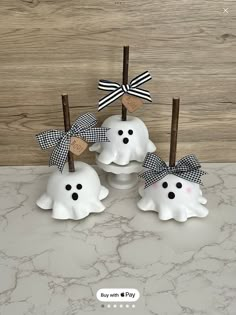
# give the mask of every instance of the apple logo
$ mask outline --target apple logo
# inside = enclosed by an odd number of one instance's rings
[[[126,296],[125,295],[123,291],[120,295],[122,297]]]

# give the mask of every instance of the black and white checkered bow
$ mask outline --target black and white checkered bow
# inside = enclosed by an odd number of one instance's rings
[[[201,178],[202,174],[203,175],[207,173],[200,169],[201,167],[200,163],[194,155],[188,155],[179,160],[174,167],[170,167],[159,157],[155,154],[151,153],[147,153],[142,167],[149,169],[138,175],[145,180],[145,188],[146,188],[157,182],[169,174],[172,174],[182,178],[188,181],[194,182],[202,185]]]
[[[105,80],[100,80],[98,85],[98,89],[108,91],[114,91],[109,94],[101,99],[100,100],[98,104],[98,111],[102,110],[104,108],[117,99],[125,93],[127,93],[135,96],[149,101],[152,102],[151,95],[150,97],[150,92],[146,90],[138,88],[137,87],[146,82],[152,79],[151,74],[147,71],[139,75],[130,81],[130,84],[124,85],[118,84],[118,83]]]
[[[83,139],[88,142],[110,142],[105,133],[111,128],[100,127],[102,128],[93,128],[97,123],[96,117],[90,113],[86,113],[76,119],[71,128],[68,132],[57,130],[51,130],[45,131],[37,135],[36,136],[40,146],[43,150],[47,149],[51,147],[55,147],[50,157],[49,166],[56,165],[62,173],[66,161],[70,146],[71,137],[78,137]]]

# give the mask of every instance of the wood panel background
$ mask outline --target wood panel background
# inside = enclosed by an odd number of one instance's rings
[[[69,95],[72,120],[78,115],[87,111],[94,112],[101,123],[108,115],[120,113],[119,102],[113,104],[107,110],[97,113],[97,102],[104,93],[97,90],[97,83],[100,78],[120,81],[122,74],[122,45],[130,45],[130,79],[148,69],[154,79],[144,86],[152,92],[153,104],[148,104],[136,113],[148,126],[152,140],[157,144],[159,154],[164,158],[168,157],[170,129],[171,101],[173,96],[180,96],[181,103],[178,150],[178,157],[193,152],[203,161],[212,162],[236,162],[236,7],[234,1],[176,0],[167,1],[141,0],[99,0],[0,0],[0,72],[0,165],[47,164],[49,152],[41,151],[34,138],[35,134],[46,129],[55,128],[63,128],[60,94],[66,91]],[[82,155],[84,160],[92,162],[94,156],[91,152]],[[223,7],[229,8],[229,14],[223,12]]]

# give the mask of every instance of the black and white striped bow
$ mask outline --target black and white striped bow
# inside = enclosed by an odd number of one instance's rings
[[[149,101],[152,102],[151,95],[150,97],[150,92],[146,90],[138,88],[140,85],[152,79],[151,74],[147,71],[139,75],[130,81],[130,84],[124,85],[118,84],[118,83],[105,80],[100,80],[98,85],[98,89],[108,91],[114,91],[99,100],[98,107],[98,111],[102,110],[104,108],[117,99],[125,93],[131,94],[132,95]]]
[[[175,175],[184,179],[195,183],[202,184],[201,179],[202,174],[203,175],[207,173],[200,169],[201,167],[200,163],[194,155],[188,155],[179,160],[174,167],[170,167],[159,157],[155,154],[151,153],[147,153],[142,167],[149,169],[138,175],[145,180],[145,188],[146,188],[157,182],[169,174]]]
[[[43,150],[47,149],[51,147],[55,147],[51,154],[49,162],[49,166],[56,165],[62,173],[70,147],[70,143],[71,137],[78,137],[83,139],[88,142],[110,142],[105,133],[110,129],[105,127],[97,128],[93,128],[97,123],[96,117],[90,113],[86,113],[76,119],[71,128],[68,132],[63,131],[59,130],[51,130],[45,131],[37,135],[36,136],[40,146]]]

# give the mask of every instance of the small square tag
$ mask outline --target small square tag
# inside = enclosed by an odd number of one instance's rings
[[[82,154],[86,149],[87,149],[88,145],[85,141],[78,137],[71,137],[70,146],[70,150],[73,154],[78,155]]]
[[[132,113],[133,112],[140,108],[143,104],[143,103],[142,99],[129,94],[124,94],[122,97],[122,104],[126,107],[128,111]]]

